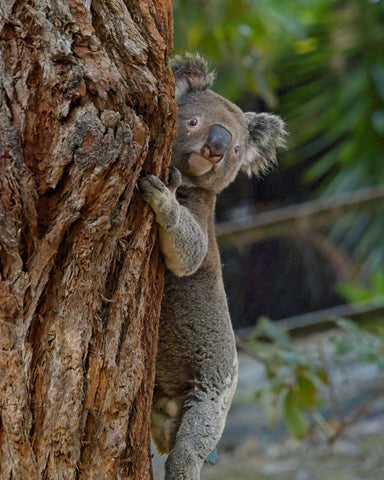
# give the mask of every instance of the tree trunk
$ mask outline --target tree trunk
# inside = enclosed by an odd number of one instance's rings
[[[148,423],[153,385],[159,311],[163,285],[163,267],[159,259],[152,213],[135,187],[141,169],[165,175],[175,125],[175,106],[173,100],[173,79],[167,63],[172,44],[172,24],[171,1],[124,0],[54,0],[2,0],[0,6],[0,403],[0,479],[109,479],[150,479],[151,475]]]

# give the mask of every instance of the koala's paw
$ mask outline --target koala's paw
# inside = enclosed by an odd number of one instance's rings
[[[160,178],[154,175],[149,175],[144,177],[139,178],[138,183],[143,195],[144,200],[151,204],[152,206],[161,202],[164,196],[167,196],[168,190],[166,186]]]
[[[161,179],[154,175],[149,175],[139,179],[138,183],[143,196],[144,200],[148,202],[151,206],[156,215],[157,222],[165,228],[168,229],[175,224],[177,218],[179,205],[178,204],[173,191],[165,185]]]
[[[168,184],[168,188],[173,192],[177,190],[177,189],[180,185],[182,181],[182,177],[181,173],[177,168],[173,167],[171,167],[169,173]]]

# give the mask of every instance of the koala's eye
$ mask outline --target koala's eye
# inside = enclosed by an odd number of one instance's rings
[[[240,148],[239,146],[235,146],[234,151],[236,154],[239,152]]]
[[[198,122],[198,118],[194,117],[191,119],[190,119],[188,123],[190,127],[191,126],[194,127],[198,125],[199,121]]]

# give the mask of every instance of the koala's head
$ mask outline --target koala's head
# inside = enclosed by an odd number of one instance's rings
[[[236,105],[209,89],[214,79],[214,74],[209,72],[206,60],[198,55],[187,54],[184,58],[179,56],[173,59],[171,65],[175,77],[176,87],[176,102],[178,106],[178,119],[177,136],[173,144],[172,157],[172,164],[183,173],[183,183],[210,189],[217,193],[233,181],[240,168],[249,175],[263,173],[276,163],[276,149],[284,144],[285,130],[283,121],[277,116],[265,113],[243,112]]]

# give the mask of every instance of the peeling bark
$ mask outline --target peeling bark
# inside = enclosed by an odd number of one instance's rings
[[[173,100],[173,79],[167,63],[172,43],[171,1],[75,0],[56,0],[24,1],[4,0],[0,7],[0,479],[134,479],[143,480],[151,478],[148,422],[153,385],[159,311],[163,285],[163,268],[157,247],[152,214],[135,187],[141,169],[165,176],[175,125],[175,106]]]

